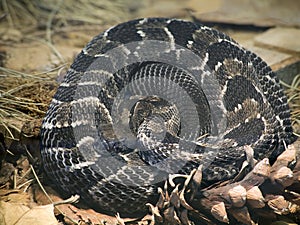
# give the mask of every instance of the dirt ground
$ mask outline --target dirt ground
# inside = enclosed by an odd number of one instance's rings
[[[222,1],[195,1],[191,0],[184,3],[178,0],[172,1],[147,1],[140,3],[133,1],[128,1],[128,8],[118,17],[107,18],[98,24],[79,20],[66,21],[61,17],[55,18],[39,22],[32,22],[31,17],[24,17],[26,21],[19,21],[12,25],[7,15],[4,7],[0,8],[4,12],[0,17],[0,136],[0,224],[115,224],[150,224],[149,219],[142,222],[131,222],[131,219],[97,213],[91,209],[84,209],[68,204],[59,204],[64,200],[51,188],[51,184],[41,185],[39,181],[45,182],[45,176],[42,172],[39,149],[39,128],[44,114],[59,84],[62,80],[68,68],[76,56],[81,50],[93,37],[116,23],[139,17],[154,16],[166,16],[193,19],[202,18],[201,13],[210,13],[222,5]],[[295,224],[300,222],[300,193],[295,193],[294,201],[287,203],[292,204],[294,208],[290,208],[284,213],[271,213],[266,218],[267,224]],[[262,32],[269,26],[279,21],[286,24],[285,20],[276,19],[266,22],[265,18],[252,15],[255,19],[246,33],[251,36]],[[217,23],[217,27],[226,32],[238,35],[235,29],[245,31],[245,26],[239,27],[238,19],[230,18],[225,27]],[[299,119],[300,97],[296,97],[290,104],[296,119],[294,123],[296,132],[300,133]],[[124,7],[124,2],[116,1],[120,8]],[[205,224],[218,224],[215,220],[210,220]],[[110,10],[110,15],[114,15],[119,11]],[[2,6],[6,5],[8,1],[2,0]],[[293,20],[292,27],[299,22]],[[295,90],[289,94],[295,97]],[[49,20],[52,24],[49,28]],[[295,86],[299,87],[299,81]],[[300,177],[298,170],[296,175]],[[233,23],[232,27],[227,25]],[[232,4],[237,4],[235,0]]]

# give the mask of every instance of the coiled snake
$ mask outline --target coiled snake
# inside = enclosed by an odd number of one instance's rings
[[[97,36],[85,47],[72,64],[54,97],[43,122],[41,131],[42,157],[46,172],[65,193],[78,194],[97,208],[113,213],[120,212],[123,216],[146,211],[145,203],[157,198],[157,186],[161,185],[170,173],[187,173],[200,164],[204,164],[203,179],[205,185],[216,181],[229,179],[238,173],[245,158],[244,147],[250,145],[253,149],[255,158],[269,157],[274,158],[283,151],[284,146],[292,142],[293,138],[290,116],[287,100],[277,78],[265,62],[256,55],[246,50],[226,35],[208,27],[183,20],[158,18],[147,18],[130,21],[113,27]]]

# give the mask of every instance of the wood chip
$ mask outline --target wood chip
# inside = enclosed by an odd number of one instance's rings
[[[167,208],[164,212],[164,217],[166,221],[170,224],[181,224],[181,222],[178,216],[177,215],[176,210],[175,212],[174,206],[171,206]]]
[[[288,167],[284,166],[276,170],[272,175],[272,179],[273,179],[277,182],[281,184],[283,187],[287,187],[291,185],[294,181],[293,172]]]
[[[158,186],[159,199],[156,204],[156,206],[159,208],[157,209],[162,209],[164,207],[165,197],[163,190],[159,187]]]
[[[190,210],[194,210],[192,206],[189,205],[186,201],[184,196],[185,190],[186,189],[184,189],[180,191],[180,195],[179,195],[181,207],[182,205],[185,209]]]
[[[212,213],[213,217],[220,221],[225,223],[229,223],[229,221],[226,210],[224,202],[219,202],[212,206],[211,211],[211,215]]]
[[[179,184],[178,184],[171,193],[170,198],[170,202],[175,208],[179,208],[180,206],[180,201],[179,194],[178,190]]]
[[[269,177],[270,173],[270,164],[268,158],[264,158],[264,159],[257,163],[258,164],[254,167],[253,172],[254,174],[259,175],[265,177]]]
[[[290,203],[284,199],[284,197],[280,195],[281,196],[276,196],[275,198],[268,201],[268,206],[272,209],[273,209],[275,213],[282,215],[289,213],[289,207]]]
[[[245,206],[246,207],[239,208],[235,208],[231,210],[230,211],[231,215],[233,215],[237,221],[238,221],[244,224],[248,225],[252,225],[256,224],[252,221],[247,207]]]
[[[278,156],[277,161],[284,161],[289,162],[293,161],[296,157],[296,150],[294,145],[289,145],[287,149],[281,154]]]
[[[246,197],[247,193],[245,188],[239,184],[228,191],[229,196],[232,202],[232,205],[235,207],[241,207],[245,205],[246,201]]]
[[[193,181],[196,185],[197,187],[200,186],[202,179],[202,165],[200,165],[196,171],[193,177]]]
[[[188,217],[188,210],[184,209],[180,214],[180,222],[181,220],[182,224],[187,225],[192,225],[192,224]]]
[[[159,209],[155,206],[151,205],[153,204],[147,203],[145,204],[148,206],[149,206],[151,212],[154,217],[154,221],[157,222],[162,222],[163,220],[163,218],[160,214]]]

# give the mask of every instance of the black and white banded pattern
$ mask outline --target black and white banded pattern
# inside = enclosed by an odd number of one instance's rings
[[[96,208],[114,214],[119,211],[122,216],[146,212],[145,203],[153,201],[157,198],[157,187],[163,184],[169,173],[187,173],[200,164],[204,165],[203,181],[204,185],[231,178],[238,173],[245,158],[244,146],[249,145],[254,149],[254,157],[259,160],[264,157],[276,158],[283,150],[286,145],[294,141],[287,100],[277,78],[268,65],[256,55],[243,48],[228,36],[208,27],[183,20],[158,18],[145,18],[127,22],[113,27],[97,36],[85,47],[72,64],[55,95],[43,122],[41,131],[42,157],[46,172],[66,194],[78,194]]]

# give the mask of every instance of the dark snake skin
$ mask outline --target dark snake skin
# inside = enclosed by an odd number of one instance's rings
[[[78,194],[95,208],[114,214],[118,211],[122,216],[133,215],[146,212],[146,203],[157,200],[157,187],[167,179],[169,173],[186,173],[204,163],[203,184],[207,185],[217,181],[229,179],[238,173],[245,158],[245,146],[250,145],[253,149],[255,158],[259,160],[264,157],[276,158],[294,139],[287,100],[277,78],[268,65],[254,53],[246,50],[226,35],[208,27],[183,20],[159,18],[145,18],[131,21],[117,25],[95,37],[82,51],[71,66],[55,95],[43,122],[41,133],[42,157],[45,170],[54,183],[68,195]]]

